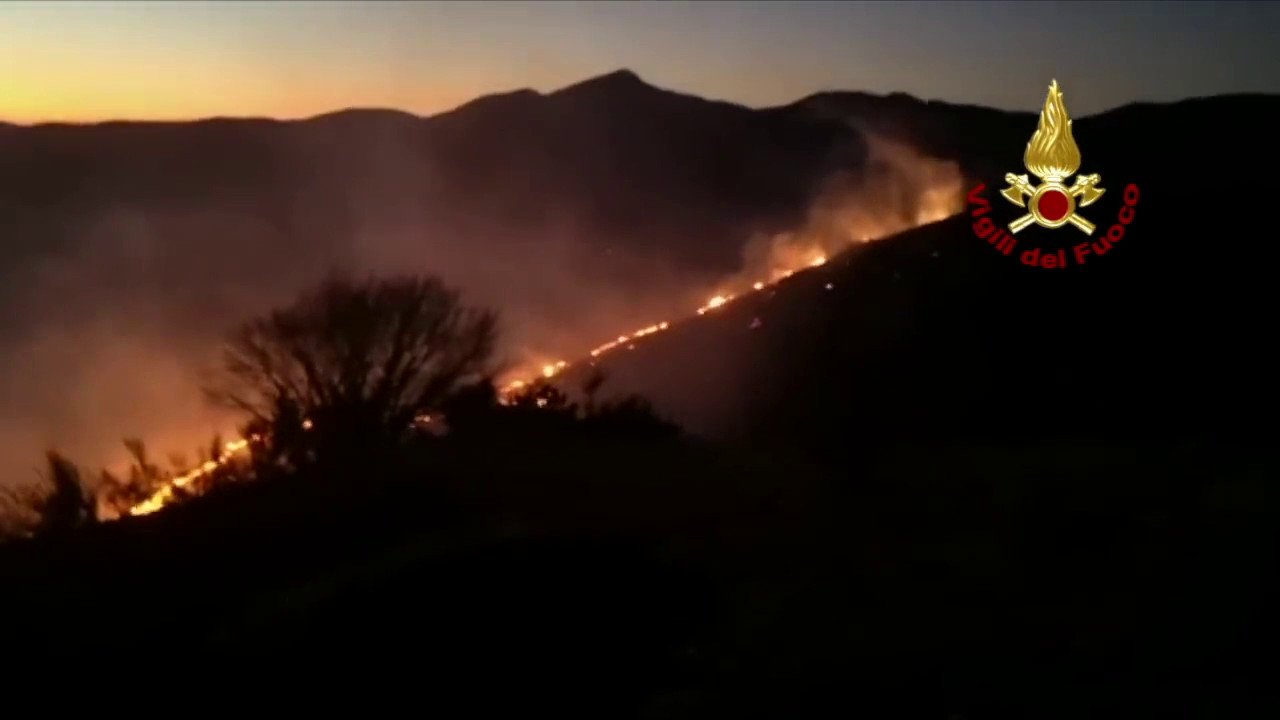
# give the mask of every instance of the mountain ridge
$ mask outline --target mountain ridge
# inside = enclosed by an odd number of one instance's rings
[[[46,121],[23,123],[0,120],[0,128],[35,128],[47,126],[70,127],[91,127],[108,124],[165,125],[227,121],[301,123],[347,115],[369,115],[394,114],[425,121],[475,106],[515,99],[551,98],[558,95],[635,90],[654,91],[720,103],[757,111],[781,110],[839,98],[886,104],[916,105],[1017,114],[1036,114],[1038,110],[1023,111],[997,108],[976,104],[924,98],[900,91],[881,93],[860,90],[834,89],[817,91],[786,103],[754,107],[727,100],[708,98],[651,84],[632,69],[622,68],[583,79],[544,93],[530,88],[485,93],[454,107],[430,113],[421,114],[393,107],[357,106],[338,108],[299,118],[223,115],[175,120],[160,120],[117,118],[89,121]],[[1134,107],[1159,106],[1173,106],[1200,101],[1238,98],[1247,99],[1260,99],[1279,96],[1267,93],[1242,92],[1189,97],[1171,101],[1136,101],[1079,117],[1093,118]]]

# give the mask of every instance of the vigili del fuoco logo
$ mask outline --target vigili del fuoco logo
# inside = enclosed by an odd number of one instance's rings
[[[1037,128],[1026,147],[1024,160],[1025,168],[1041,182],[1034,186],[1026,175],[1006,174],[1004,180],[1010,186],[999,192],[1007,201],[1027,212],[1001,228],[990,216],[991,206],[984,196],[985,183],[979,185],[967,194],[975,234],[1003,255],[1019,258],[1022,264],[1047,269],[1064,268],[1083,264],[1112,250],[1124,237],[1127,228],[1134,219],[1140,189],[1132,183],[1123,189],[1123,202],[1116,221],[1099,237],[1094,238],[1095,225],[1077,211],[1093,204],[1106,192],[1099,174],[1076,175],[1074,183],[1069,186],[1064,182],[1080,168],[1081,153],[1072,136],[1071,125],[1058,84],[1055,79],[1050,85]],[[1023,243],[1018,241],[1028,237],[1016,235],[1033,224],[1048,229],[1057,229],[1069,224],[1092,239],[1071,244],[1070,253],[1063,247],[1042,247],[1035,245],[1034,237]]]

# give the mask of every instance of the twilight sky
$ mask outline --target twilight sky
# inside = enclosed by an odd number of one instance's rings
[[[900,90],[925,97],[1034,111],[1051,76],[1070,94],[1072,114],[1087,114],[1136,100],[1171,100],[1197,95],[1252,91],[1280,92],[1280,2],[862,3],[599,2],[593,3],[95,2],[0,2],[0,119],[24,123],[48,120],[183,119],[215,115],[302,117],[347,107],[392,107],[426,115],[450,108],[479,95],[527,87],[545,92],[620,67],[629,67],[655,85],[756,106],[786,103],[820,89]]]

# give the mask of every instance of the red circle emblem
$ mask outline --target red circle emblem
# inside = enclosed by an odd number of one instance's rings
[[[1040,214],[1047,222],[1055,222],[1064,218],[1068,213],[1069,199],[1065,193],[1055,190],[1050,190],[1043,193],[1038,200],[1037,206]]]

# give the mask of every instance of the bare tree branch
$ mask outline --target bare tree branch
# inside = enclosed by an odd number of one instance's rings
[[[434,411],[445,396],[465,382],[491,374],[498,320],[492,311],[463,307],[459,295],[434,278],[404,277],[358,283],[332,278],[285,308],[249,322],[230,336],[221,373],[205,391],[213,401],[247,414],[256,426],[279,428],[286,415],[327,425],[325,434],[381,432],[396,437],[416,416]]]

